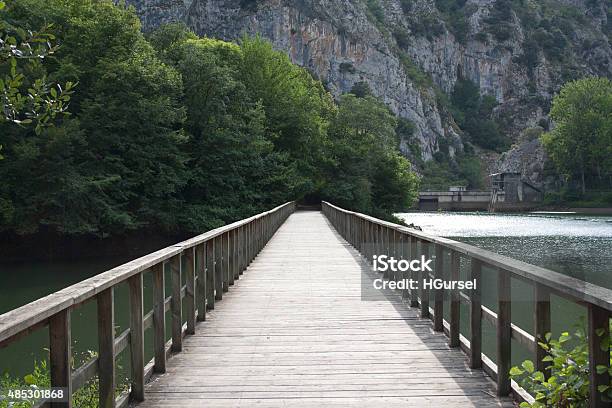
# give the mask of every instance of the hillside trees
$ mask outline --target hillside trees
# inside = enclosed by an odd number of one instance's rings
[[[398,156],[394,116],[375,98],[344,97],[339,108],[322,84],[261,38],[245,38],[238,44],[200,37],[178,24],[163,26],[145,38],[140,29],[140,23],[133,10],[108,0],[15,0],[6,11],[11,24],[29,29],[51,24],[59,45],[51,58],[36,67],[38,75],[54,83],[79,83],[70,101],[71,115],[53,127],[45,127],[39,132],[4,122],[0,124],[5,159],[0,162],[0,231],[22,235],[49,232],[65,235],[92,234],[103,237],[137,232],[196,233],[261,211],[283,202],[310,195],[344,203],[352,209],[382,214],[405,206],[414,196],[416,185],[408,161]]]
[[[589,181],[593,184],[612,186],[612,117],[612,81],[606,78],[591,77],[567,83],[553,100],[550,116],[555,122],[555,128],[542,136],[543,145],[553,161],[558,172],[568,180],[577,181],[584,195]]]

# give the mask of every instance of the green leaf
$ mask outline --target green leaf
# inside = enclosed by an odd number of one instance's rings
[[[523,374],[524,372],[524,371],[515,366],[511,368],[509,374],[512,376],[519,376]]]
[[[31,385],[35,384],[35,379],[33,375],[31,374],[27,374],[29,375],[24,376],[24,380],[26,384]]]
[[[535,369],[534,366],[533,362],[529,360],[525,360],[522,364],[522,366],[527,372],[532,373],[533,373]]]
[[[599,385],[597,388],[599,392],[603,392],[602,393],[607,391],[610,387],[609,385]]]
[[[598,374],[603,374],[607,372],[609,368],[603,365],[599,365],[595,367]]]

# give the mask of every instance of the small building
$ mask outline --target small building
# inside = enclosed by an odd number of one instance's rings
[[[535,203],[543,201],[543,192],[531,183],[523,178],[520,172],[501,172],[499,173],[490,174],[493,193],[498,193],[503,192],[505,197],[504,201],[506,204],[525,203]]]
[[[467,190],[467,187],[465,186],[450,186],[449,188],[449,192],[463,192]]]

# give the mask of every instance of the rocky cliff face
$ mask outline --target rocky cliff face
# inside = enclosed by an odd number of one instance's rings
[[[551,97],[566,80],[587,75],[612,76],[612,49],[610,45],[611,15],[605,0],[460,0],[127,0],[139,11],[145,31],[165,22],[183,21],[198,34],[233,40],[258,33],[271,41],[277,49],[286,51],[294,62],[307,68],[327,85],[335,96],[349,91],[356,82],[367,82],[375,95],[383,99],[395,113],[415,123],[415,133],[411,140],[402,140],[401,149],[410,156],[410,146],[419,143],[423,160],[430,160],[444,139],[452,156],[467,143],[450,114],[444,94],[450,94],[458,78],[469,79],[479,87],[482,94],[492,94],[499,104],[494,114],[514,141],[523,129],[545,123]],[[523,152],[538,149],[536,140],[521,143],[498,162],[499,169],[518,168],[525,159]],[[539,161],[525,169],[533,181],[539,183],[544,153],[535,155]]]

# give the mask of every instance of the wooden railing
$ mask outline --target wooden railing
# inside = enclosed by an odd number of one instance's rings
[[[610,335],[609,324],[612,308],[612,291],[553,271],[532,265],[466,244],[424,233],[418,230],[387,222],[359,213],[345,210],[323,201],[322,211],[341,235],[364,256],[367,262],[371,262],[373,256],[385,254],[400,259],[414,259],[422,255],[430,256],[433,248],[435,255],[435,264],[433,276],[427,276],[422,272],[409,272],[409,276],[384,276],[391,279],[413,279],[420,282],[423,278],[441,277],[443,272],[444,254],[450,253],[450,280],[459,280],[461,258],[468,258],[470,265],[469,278],[477,280],[477,288],[468,295],[456,289],[449,294],[442,289],[425,290],[422,285],[413,293],[409,290],[402,291],[402,295],[412,307],[420,308],[420,316],[433,319],[433,329],[448,334],[450,347],[461,347],[468,355],[471,368],[483,368],[497,383],[497,394],[504,397],[512,392],[517,399],[528,400],[533,399],[509,377],[511,358],[511,338],[515,340],[533,353],[537,370],[548,373],[542,360],[544,353],[538,343],[551,328],[550,295],[554,294],[586,307],[588,314],[587,330],[589,354],[590,407],[610,407],[596,388],[600,385],[610,385],[610,379],[607,372],[599,373],[593,368],[600,365],[610,367],[610,349],[601,349],[601,340]],[[533,286],[534,296],[534,324],[530,331],[511,323],[511,277],[527,282]],[[481,304],[481,275],[484,265],[496,271],[497,287],[497,313]],[[482,352],[482,319],[490,321],[496,328],[496,364]],[[460,334],[460,302],[468,303],[469,307],[469,339]],[[449,321],[443,318],[445,295],[450,297],[449,308]],[[433,297],[433,307],[429,306]]]
[[[0,348],[16,342],[32,331],[46,325],[49,329],[49,363],[52,387],[68,388],[70,395],[98,375],[99,407],[126,407],[129,400],[143,401],[145,381],[154,373],[165,373],[166,360],[171,353],[181,351],[184,336],[195,333],[197,321],[205,320],[206,310],[210,310],[241,274],[288,216],[295,210],[295,202],[289,202],[272,210],[210,231],[172,246],[157,251],[117,267],[6,313],[0,316]],[[92,323],[91,331],[97,326],[98,345],[97,356],[79,367],[72,369],[71,312],[89,301],[97,301],[97,323]],[[114,288],[123,282],[128,282],[130,316],[128,329],[117,335],[115,331],[114,310]],[[116,356],[128,346],[130,351],[131,381],[129,390],[117,396]],[[146,272],[152,274],[153,290],[153,309],[147,312],[143,311],[143,276]],[[153,329],[154,358],[146,364],[144,354],[144,332]],[[171,295],[166,297],[164,267],[167,263],[171,268]],[[166,342],[165,314],[171,310],[171,340]],[[71,407],[71,402],[56,403],[51,407]]]

